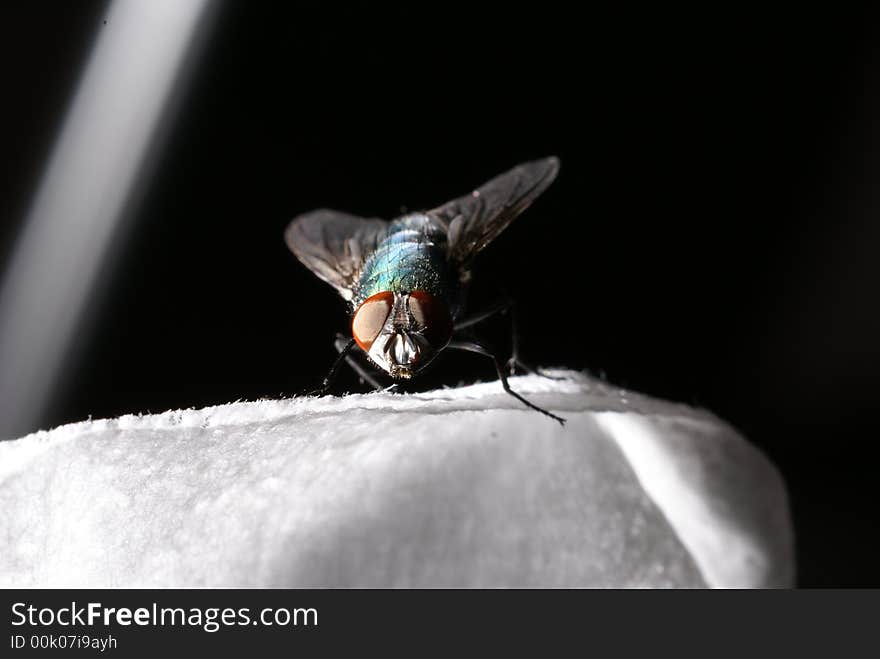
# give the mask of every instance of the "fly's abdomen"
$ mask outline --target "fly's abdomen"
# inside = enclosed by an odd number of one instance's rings
[[[407,293],[416,290],[423,290],[440,297],[446,297],[450,283],[445,250],[445,235],[433,227],[425,216],[418,215],[401,218],[392,223],[387,236],[365,262],[352,302],[355,308],[368,297],[381,292]]]

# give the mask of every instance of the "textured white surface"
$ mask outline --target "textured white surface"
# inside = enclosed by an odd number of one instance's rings
[[[531,376],[512,379],[513,388],[568,418],[566,427],[522,407],[494,382],[409,396],[381,393],[340,398],[269,400],[73,424],[0,444],[0,585],[177,586],[445,586],[752,587],[793,585],[792,535],[783,482],[766,458],[710,413],[628,392],[568,371],[564,382]]]

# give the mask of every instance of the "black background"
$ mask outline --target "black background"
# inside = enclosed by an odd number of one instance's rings
[[[878,28],[872,16],[806,10],[788,11],[605,8],[571,9],[544,3],[496,8],[379,10],[370,5],[321,9],[321,4],[252,2],[224,4],[116,269],[105,273],[106,295],[90,336],[79,343],[66,391],[58,397],[44,425],[135,411],[153,411],[295,392],[320,380],[333,358],[332,334],[347,327],[343,304],[288,253],[280,236],[290,217],[321,205],[383,218],[439,204],[523,160],[556,153],[563,161],[559,180],[478,261],[476,296],[489,301],[501,286],[520,303],[524,356],[532,362],[589,369],[620,385],[709,408],[734,424],[777,463],[789,485],[798,538],[800,585],[879,586],[874,478],[879,453],[874,419],[880,382],[877,187],[880,180]],[[105,2],[4,4],[0,48],[3,75],[0,258],[4,263],[93,36],[102,26]],[[465,355],[446,358],[427,384],[493,377],[491,365]],[[359,386],[348,374],[339,391]]]

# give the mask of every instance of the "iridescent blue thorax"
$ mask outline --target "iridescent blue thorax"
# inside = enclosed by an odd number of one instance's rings
[[[364,300],[379,292],[408,293],[418,289],[445,300],[453,308],[457,279],[451,275],[446,256],[446,233],[435,226],[424,214],[414,214],[399,218],[390,223],[386,235],[365,262],[353,291],[352,308],[357,309]]]

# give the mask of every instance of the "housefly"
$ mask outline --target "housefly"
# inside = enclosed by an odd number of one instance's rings
[[[463,297],[470,281],[473,259],[482,251],[553,182],[558,172],[559,159],[552,157],[522,164],[465,195],[426,212],[409,213],[390,221],[358,217],[336,210],[318,209],[296,217],[287,227],[284,240],[296,257],[317,276],[331,285],[349,303],[351,337],[337,340],[338,358],[317,393],[326,393],[344,360],[377,389],[382,385],[351,356],[352,351],[361,351],[370,363],[396,380],[413,378],[446,348],[474,352],[493,359],[503,389],[529,407],[564,424],[565,420],[531,403],[511,389],[499,357],[484,344],[459,332],[492,314],[485,313],[475,318],[464,318]]]

